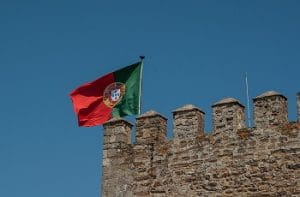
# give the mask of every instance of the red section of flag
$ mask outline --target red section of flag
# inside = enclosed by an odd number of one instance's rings
[[[114,82],[114,76],[112,72],[96,80],[82,85],[73,91],[70,94],[74,109],[78,117],[78,122],[79,126],[92,126],[99,125],[105,122],[111,118],[112,114],[112,108],[107,107],[103,102],[103,93],[106,86]]]

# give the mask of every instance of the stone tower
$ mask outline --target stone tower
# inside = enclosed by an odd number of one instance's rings
[[[112,119],[104,124],[103,170],[102,197],[173,197],[228,196],[300,196],[300,122],[288,122],[287,98],[278,92],[270,91],[253,98],[254,114],[254,128],[246,128],[245,123],[244,106],[237,100],[233,98],[226,98],[212,104],[213,131],[208,134],[204,132],[204,125],[205,113],[199,108],[193,105],[185,105],[173,111],[173,126],[174,138],[169,140],[166,136],[167,128],[167,119],[162,115],[154,111],[149,111],[136,118],[136,144],[130,144],[131,129],[133,125],[122,119]],[[297,98],[298,114],[299,121],[300,94]]]

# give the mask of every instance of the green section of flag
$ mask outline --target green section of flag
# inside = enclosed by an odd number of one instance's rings
[[[122,117],[128,115],[135,115],[139,113],[140,103],[140,96],[141,86],[140,88],[141,80],[141,76],[142,62],[139,62],[132,65],[126,67],[114,72],[113,75],[114,73],[115,82],[120,82],[125,84],[125,94],[119,104],[116,105],[113,109],[113,117]]]

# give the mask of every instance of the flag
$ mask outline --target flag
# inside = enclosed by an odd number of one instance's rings
[[[132,115],[139,114],[140,108],[141,84],[142,61],[141,61],[105,75],[91,82],[81,85],[70,93],[70,95],[75,113],[77,114],[79,126],[84,126],[88,127],[102,124],[110,119],[114,117],[123,117],[127,115]]]

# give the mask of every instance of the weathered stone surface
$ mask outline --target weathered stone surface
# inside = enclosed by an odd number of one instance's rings
[[[254,109],[254,122],[256,127],[259,128],[266,128],[273,125],[276,126],[283,124],[288,122],[288,115],[287,98],[279,93],[278,93],[274,91],[269,91],[253,99]]]
[[[204,135],[204,112],[195,106],[187,105],[173,111],[174,138],[168,141],[166,137],[166,118],[154,111],[147,112],[137,118],[136,129],[136,144],[129,144],[131,124],[123,120],[114,120],[105,124],[103,159],[103,191],[102,196],[109,197],[149,196],[154,197],[170,197],[223,196],[300,196],[300,123],[287,121],[287,98],[275,92],[268,92],[254,99],[254,111],[256,127],[252,128],[245,128],[244,121],[244,107],[235,99],[223,99],[213,105],[213,118],[214,130],[208,135]]]
[[[204,112],[198,108],[192,105],[186,105],[173,111],[173,117],[174,121],[173,122],[174,132],[174,136],[175,140],[181,141],[186,139],[190,139],[204,136]]]
[[[237,100],[233,98],[226,98],[217,102],[212,105],[213,111],[213,128],[214,132],[219,133],[217,132],[222,132],[235,129],[240,129],[245,127],[245,123],[244,106]]]
[[[212,106],[213,107],[220,105],[231,104],[237,104],[241,106],[242,107],[244,107],[237,99],[233,98],[225,98],[221,100],[214,103]]]
[[[138,144],[143,143],[151,144],[155,143],[159,141],[163,142],[166,141],[167,124],[167,120],[165,117],[154,111],[150,111],[143,114],[137,118],[136,127],[136,140]]]
[[[133,159],[132,146],[130,143],[130,134],[132,126],[130,123],[122,119],[113,119],[103,124],[105,131],[104,137],[103,154],[103,160],[102,164],[103,168],[102,196],[113,197],[117,196],[124,197],[129,197],[133,196],[132,189],[133,175],[133,171],[132,167]]]

